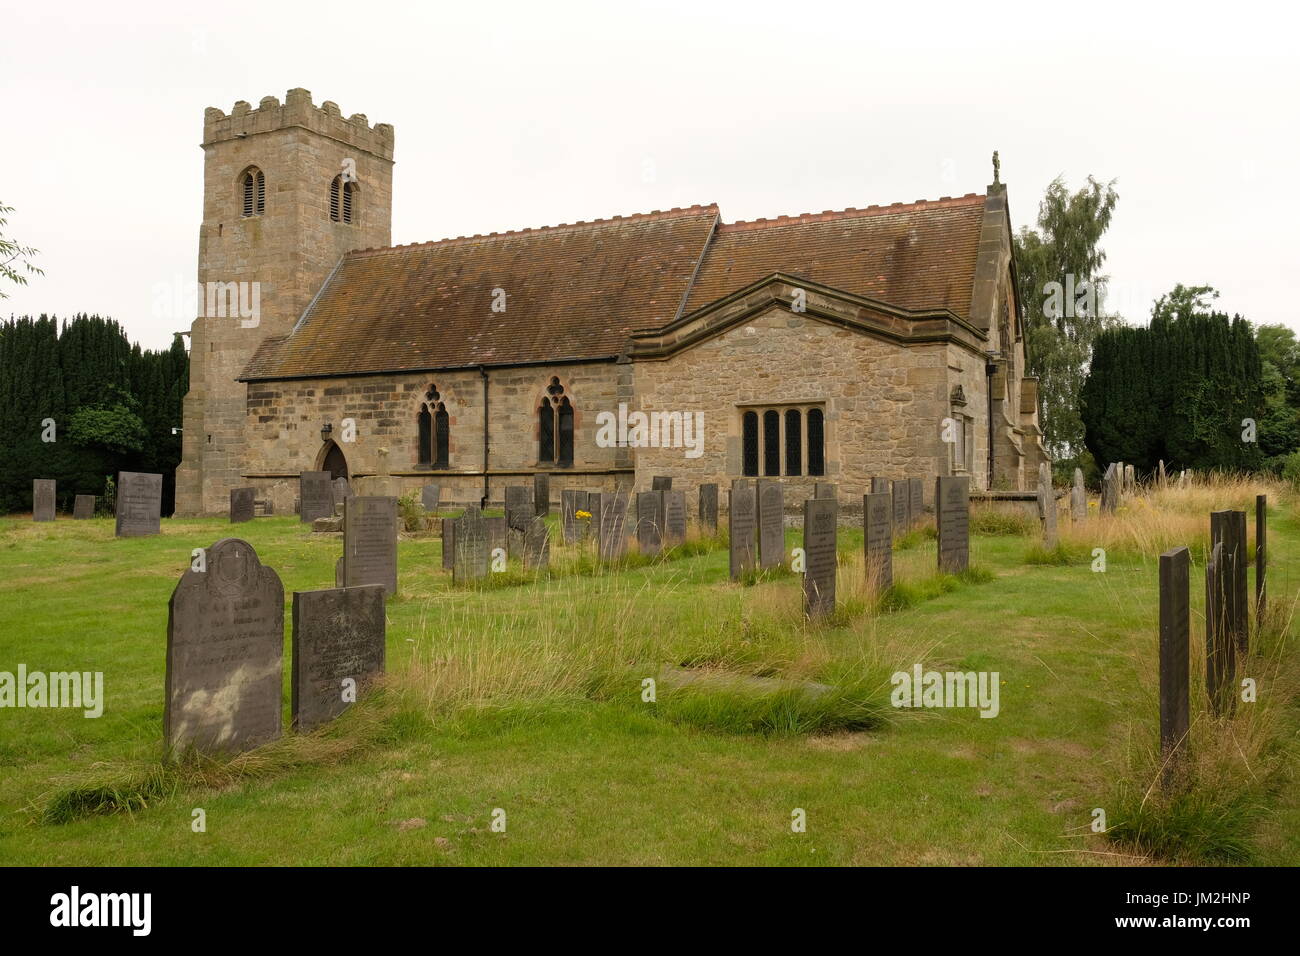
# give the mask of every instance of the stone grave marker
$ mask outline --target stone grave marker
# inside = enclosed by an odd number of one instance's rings
[[[642,554],[653,555],[660,553],[663,547],[664,507],[663,493],[658,491],[636,493],[636,535],[639,549]]]
[[[1229,575],[1225,565],[1224,546],[1222,541],[1215,543],[1206,566],[1205,628],[1206,632],[1206,690],[1213,711],[1220,715],[1232,710],[1234,705],[1235,649],[1227,614],[1228,593],[1230,589]]]
[[[941,572],[956,573],[966,570],[969,565],[969,506],[968,477],[964,476],[937,477],[935,500],[938,541],[938,567]]]
[[[345,500],[343,524],[344,542],[344,585],[349,588],[380,584],[390,596],[397,592],[397,563],[398,507],[396,498],[385,496],[353,496]]]
[[[783,564],[785,543],[784,528],[784,504],[783,487],[779,481],[761,478],[757,483],[756,499],[759,548],[759,566],[765,569],[779,566]]]
[[[524,533],[523,542],[523,561],[525,569],[534,570],[542,570],[547,568],[549,564],[550,544],[549,530],[545,518],[539,515],[533,517]]]
[[[347,479],[343,477],[339,477],[332,480],[331,484],[333,499],[336,510],[340,507],[345,500],[354,494]]]
[[[456,519],[444,518],[441,523],[442,533],[442,569],[451,571],[454,567],[454,539]]]
[[[1074,472],[1071,494],[1071,517],[1073,522],[1080,522],[1087,519],[1087,495],[1082,470],[1077,467]]]
[[[672,487],[672,478],[669,476],[652,476],[652,491],[669,491]]]
[[[805,553],[806,568],[803,578],[804,610],[806,617],[814,618],[834,612],[836,599],[837,539],[837,502],[835,498],[814,498],[804,502],[804,523],[803,546]]]
[[[56,479],[33,479],[33,520],[39,522],[47,522],[56,520]]]
[[[667,547],[673,547],[684,542],[686,538],[687,524],[687,516],[685,492],[681,490],[663,492],[664,504],[664,542]]]
[[[241,539],[226,538],[206,549],[204,572],[186,569],[170,597],[167,639],[164,720],[165,743],[174,752],[191,746],[203,752],[246,750],[280,736],[284,607],[284,589],[275,571],[262,565],[253,547]]]
[[[251,487],[232,488],[230,494],[230,504],[229,519],[231,523],[240,523],[253,520],[254,516],[254,505],[256,490]]]
[[[522,532],[535,513],[530,491],[526,486],[506,486],[504,503],[506,520],[507,525],[510,529]]]
[[[599,553],[601,518],[603,503],[603,493],[597,492],[587,492],[587,509],[591,516],[588,527],[588,535],[597,542],[597,549]]]
[[[891,490],[889,479],[882,477],[871,477],[870,482],[871,493],[876,494],[883,493],[888,494]]]
[[[1053,550],[1058,544],[1057,522],[1057,507],[1050,466],[1045,462],[1041,462],[1039,468],[1037,491],[1037,504],[1042,527],[1044,549]]]
[[[456,521],[453,533],[453,581],[458,584],[471,582],[484,578],[489,572],[489,545],[487,524],[477,505],[469,505]]]
[[[424,512],[431,514],[436,513],[440,504],[440,485],[435,483],[423,485],[421,492],[421,502]]]
[[[325,471],[307,471],[300,474],[300,497],[299,513],[301,522],[310,523],[319,518],[328,517],[334,515],[334,493],[330,473]]]
[[[1126,464],[1124,469],[1123,480],[1122,497],[1130,497],[1136,494],[1137,486],[1135,474],[1135,467],[1131,464]]]
[[[598,544],[600,561],[619,561],[625,556],[627,547],[627,515],[629,500],[628,494],[621,491],[602,494],[600,498],[600,523]]]
[[[495,516],[483,518],[487,540],[488,555],[490,561],[492,552],[498,549],[505,549],[509,557],[512,553],[517,556],[522,547],[522,532],[514,531],[508,527],[507,517]]]
[[[820,499],[823,498],[835,499],[837,496],[837,487],[835,483],[823,482],[815,482],[815,497]]]
[[[1103,476],[1102,483],[1100,506],[1100,512],[1104,514],[1114,514],[1119,504],[1119,468],[1116,463],[1110,463]]]
[[[550,475],[546,473],[536,473],[533,477],[533,502],[535,515],[545,517],[550,515]]]
[[[892,520],[895,531],[899,533],[905,532],[910,525],[908,512],[910,501],[910,489],[906,480],[893,480],[891,489],[892,501]]]
[[[730,545],[730,576],[734,581],[755,567],[756,555],[756,496],[754,485],[748,481],[734,481],[731,488],[728,512]]]
[[[120,472],[116,493],[116,521],[115,534],[119,537],[147,536],[160,533],[160,519],[162,488],[162,476],[157,474]]]
[[[291,724],[297,731],[304,732],[335,719],[385,670],[386,617],[384,588],[378,584],[294,593],[292,607],[291,666]]]
[[[586,523],[577,517],[577,511],[588,511],[588,493],[583,491],[564,489],[561,493],[561,530],[563,543],[571,544],[581,540]]]
[[[1267,593],[1266,581],[1267,569],[1267,495],[1257,495],[1255,517],[1256,565],[1255,594],[1257,627],[1263,622],[1266,613]]]
[[[892,518],[893,510],[891,494],[883,492],[863,495],[864,549],[868,580],[874,585],[877,592],[884,591],[892,586]]]
[[[75,496],[73,518],[77,520],[86,520],[94,517],[97,499],[95,495],[83,495],[79,494]]]
[[[334,574],[335,588],[341,588],[345,586],[344,581],[345,574],[344,571],[344,558],[341,554],[335,563]]]
[[[1190,724],[1189,691],[1189,582],[1190,554],[1185,546],[1162,553],[1159,562],[1159,641],[1160,739],[1163,768],[1162,775],[1166,782],[1173,778],[1176,763],[1185,757],[1186,738]]]
[[[915,526],[922,521],[925,513],[924,504],[924,481],[920,478],[912,478],[908,480],[909,492],[909,517],[911,526]]]
[[[714,483],[707,483],[699,485],[698,517],[702,533],[712,535],[717,533],[718,521],[718,485]]]
[[[1236,658],[1244,658],[1248,645],[1248,607],[1246,515],[1244,511],[1222,511],[1211,513],[1211,545],[1223,544],[1222,573],[1226,579],[1223,612],[1226,625],[1234,646]]]

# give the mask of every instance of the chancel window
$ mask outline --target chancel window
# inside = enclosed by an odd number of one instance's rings
[[[540,464],[551,464],[561,467],[571,467],[574,459],[574,409],[557,377],[552,377],[538,408],[538,459]]]
[[[449,465],[449,417],[442,397],[435,385],[431,385],[426,392],[417,417],[419,441],[419,464],[436,469],[447,469]]]
[[[741,413],[742,471],[743,476],[821,476],[825,474],[824,413],[820,406],[785,406],[777,408],[745,410]]]

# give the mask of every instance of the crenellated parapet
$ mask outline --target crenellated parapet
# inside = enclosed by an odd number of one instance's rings
[[[203,146],[293,127],[299,127],[384,159],[392,161],[394,146],[394,129],[389,123],[377,123],[371,126],[365,114],[357,113],[344,118],[337,104],[327,100],[319,106],[313,104],[309,90],[296,88],[288,91],[284,102],[273,96],[263,97],[256,108],[242,100],[235,103],[229,114],[216,107],[206,108],[204,115]]]

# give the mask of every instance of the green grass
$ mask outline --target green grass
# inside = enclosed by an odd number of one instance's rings
[[[311,534],[287,516],[232,527],[222,519],[167,520],[159,538],[115,540],[110,520],[43,524],[0,518],[0,669],[104,671],[107,704],[98,720],[68,710],[0,709],[0,860],[9,863],[113,865],[552,864],[1102,864],[1151,857],[1159,861],[1285,863],[1300,858],[1300,797],[1291,786],[1300,709],[1284,675],[1297,652],[1292,620],[1280,623],[1269,656],[1275,699],[1251,733],[1251,769],[1165,800],[1148,796],[1155,725],[1156,557],[1113,554],[1103,575],[1082,564],[1026,563],[1036,534],[976,534],[966,575],[938,575],[933,537],[916,530],[895,551],[895,588],[874,596],[854,586],[861,532],[842,533],[841,609],[830,621],[803,621],[799,576],[776,570],[733,585],[719,542],[692,542],[662,559],[636,557],[611,572],[557,548],[555,572],[529,576],[512,569],[487,588],[452,588],[436,537],[416,536],[399,543],[400,593],[388,607],[388,677],[381,689],[329,726],[238,756],[163,760],[161,723],[168,596],[195,548],[232,534],[248,539],[286,585],[286,666],[291,592],[331,586],[340,537]],[[998,671],[1002,683],[1000,716],[982,720],[974,710],[896,711],[889,707],[889,675],[919,662],[929,669]],[[1289,510],[1274,508],[1270,593],[1279,607],[1295,599],[1300,524]],[[1107,808],[1111,839],[1088,829],[1094,807]],[[1225,732],[1207,725],[1202,750],[1208,761]],[[807,811],[807,833],[790,832],[795,807]],[[495,808],[507,813],[506,834],[488,827]],[[205,810],[206,833],[191,830],[192,812]],[[1194,606],[1200,606],[1199,566],[1191,578]],[[645,680],[659,680],[655,700],[644,700]],[[664,681],[664,667],[698,679]]]

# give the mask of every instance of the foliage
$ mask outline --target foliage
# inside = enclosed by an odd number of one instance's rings
[[[25,246],[5,237],[2,230],[8,224],[7,215],[13,212],[13,208],[0,203],[0,279],[4,279],[20,285],[26,285],[30,274],[43,275],[43,271],[30,261],[39,252],[34,248]],[[4,286],[0,283],[0,298],[8,298]]]

